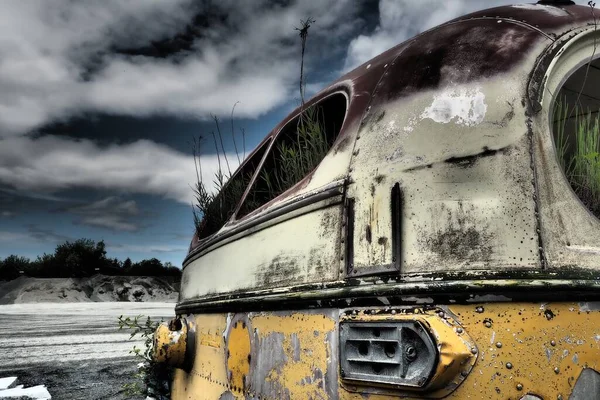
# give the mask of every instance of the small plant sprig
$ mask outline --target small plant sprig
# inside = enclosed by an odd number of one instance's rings
[[[138,371],[134,376],[134,381],[123,385],[123,390],[127,396],[146,395],[159,400],[168,400],[170,397],[170,383],[172,375],[172,369],[164,365],[154,362],[152,358],[153,346],[153,335],[157,328],[163,321],[153,321],[149,315],[146,319],[143,315],[132,317],[124,317],[121,315],[118,319],[119,330],[131,330],[129,339],[131,340],[137,337],[144,340],[142,349],[136,345],[128,352],[143,360],[138,365]]]

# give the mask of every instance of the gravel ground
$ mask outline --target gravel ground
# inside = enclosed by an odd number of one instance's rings
[[[112,303],[87,303],[53,304],[47,303],[0,305],[0,376],[18,376],[20,384],[28,386],[45,384],[54,399],[126,399],[121,386],[130,381],[136,371],[137,360],[128,353],[134,344],[143,344],[139,341],[129,340],[129,333],[118,330],[117,317],[122,316],[148,315],[155,319],[168,320],[174,316],[174,303]]]

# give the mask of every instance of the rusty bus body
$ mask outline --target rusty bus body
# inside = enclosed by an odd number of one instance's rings
[[[163,357],[177,367],[172,392],[172,399],[254,399],[513,398],[599,398],[596,371],[600,371],[600,280],[600,221],[590,213],[573,192],[557,160],[552,134],[551,111],[555,95],[573,71],[595,58],[599,12],[586,6],[543,3],[500,7],[464,16],[429,30],[389,50],[347,74],[308,101],[308,107],[339,93],[346,99],[345,119],[332,149],[312,173],[281,196],[240,218],[235,216],[215,234],[202,240],[194,238],[184,265],[178,308],[178,323],[156,335]],[[297,109],[265,138],[265,157],[281,129],[297,116]]]

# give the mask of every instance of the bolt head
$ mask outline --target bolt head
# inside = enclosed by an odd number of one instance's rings
[[[391,313],[393,315],[394,315],[398,312],[396,310],[392,310]]]
[[[458,327],[456,330],[456,332],[460,334],[463,333],[463,329],[462,327]]]
[[[476,312],[478,313],[482,313],[484,312],[484,308],[482,306],[478,306],[477,308],[476,306]]]
[[[516,388],[517,388],[518,391],[521,391],[523,389],[523,385],[521,384],[517,384]]]
[[[477,354],[477,349],[476,347],[472,347],[471,349],[471,353],[473,354]]]
[[[554,371],[557,375],[560,371],[558,367],[555,367],[554,370]]]
[[[492,325],[490,321],[485,321],[484,325],[488,328],[491,328]]]
[[[501,342],[497,342],[496,345],[497,348],[502,348],[502,343]]]
[[[513,367],[512,363],[511,362],[507,362],[506,364],[506,368],[508,369],[512,369]]]
[[[557,341],[553,340],[550,342],[551,346],[556,346],[556,342]]]

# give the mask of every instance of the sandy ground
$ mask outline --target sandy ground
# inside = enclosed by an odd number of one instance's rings
[[[47,303],[0,305],[0,377],[12,375],[19,377],[20,383],[27,386],[46,385],[54,399],[120,399],[131,398],[123,395],[121,386],[132,378],[138,361],[128,353],[134,344],[143,344],[129,339],[129,333],[118,330],[117,317],[122,316],[148,315],[155,319],[168,320],[174,316],[175,303],[143,303],[113,302],[87,303]]]

